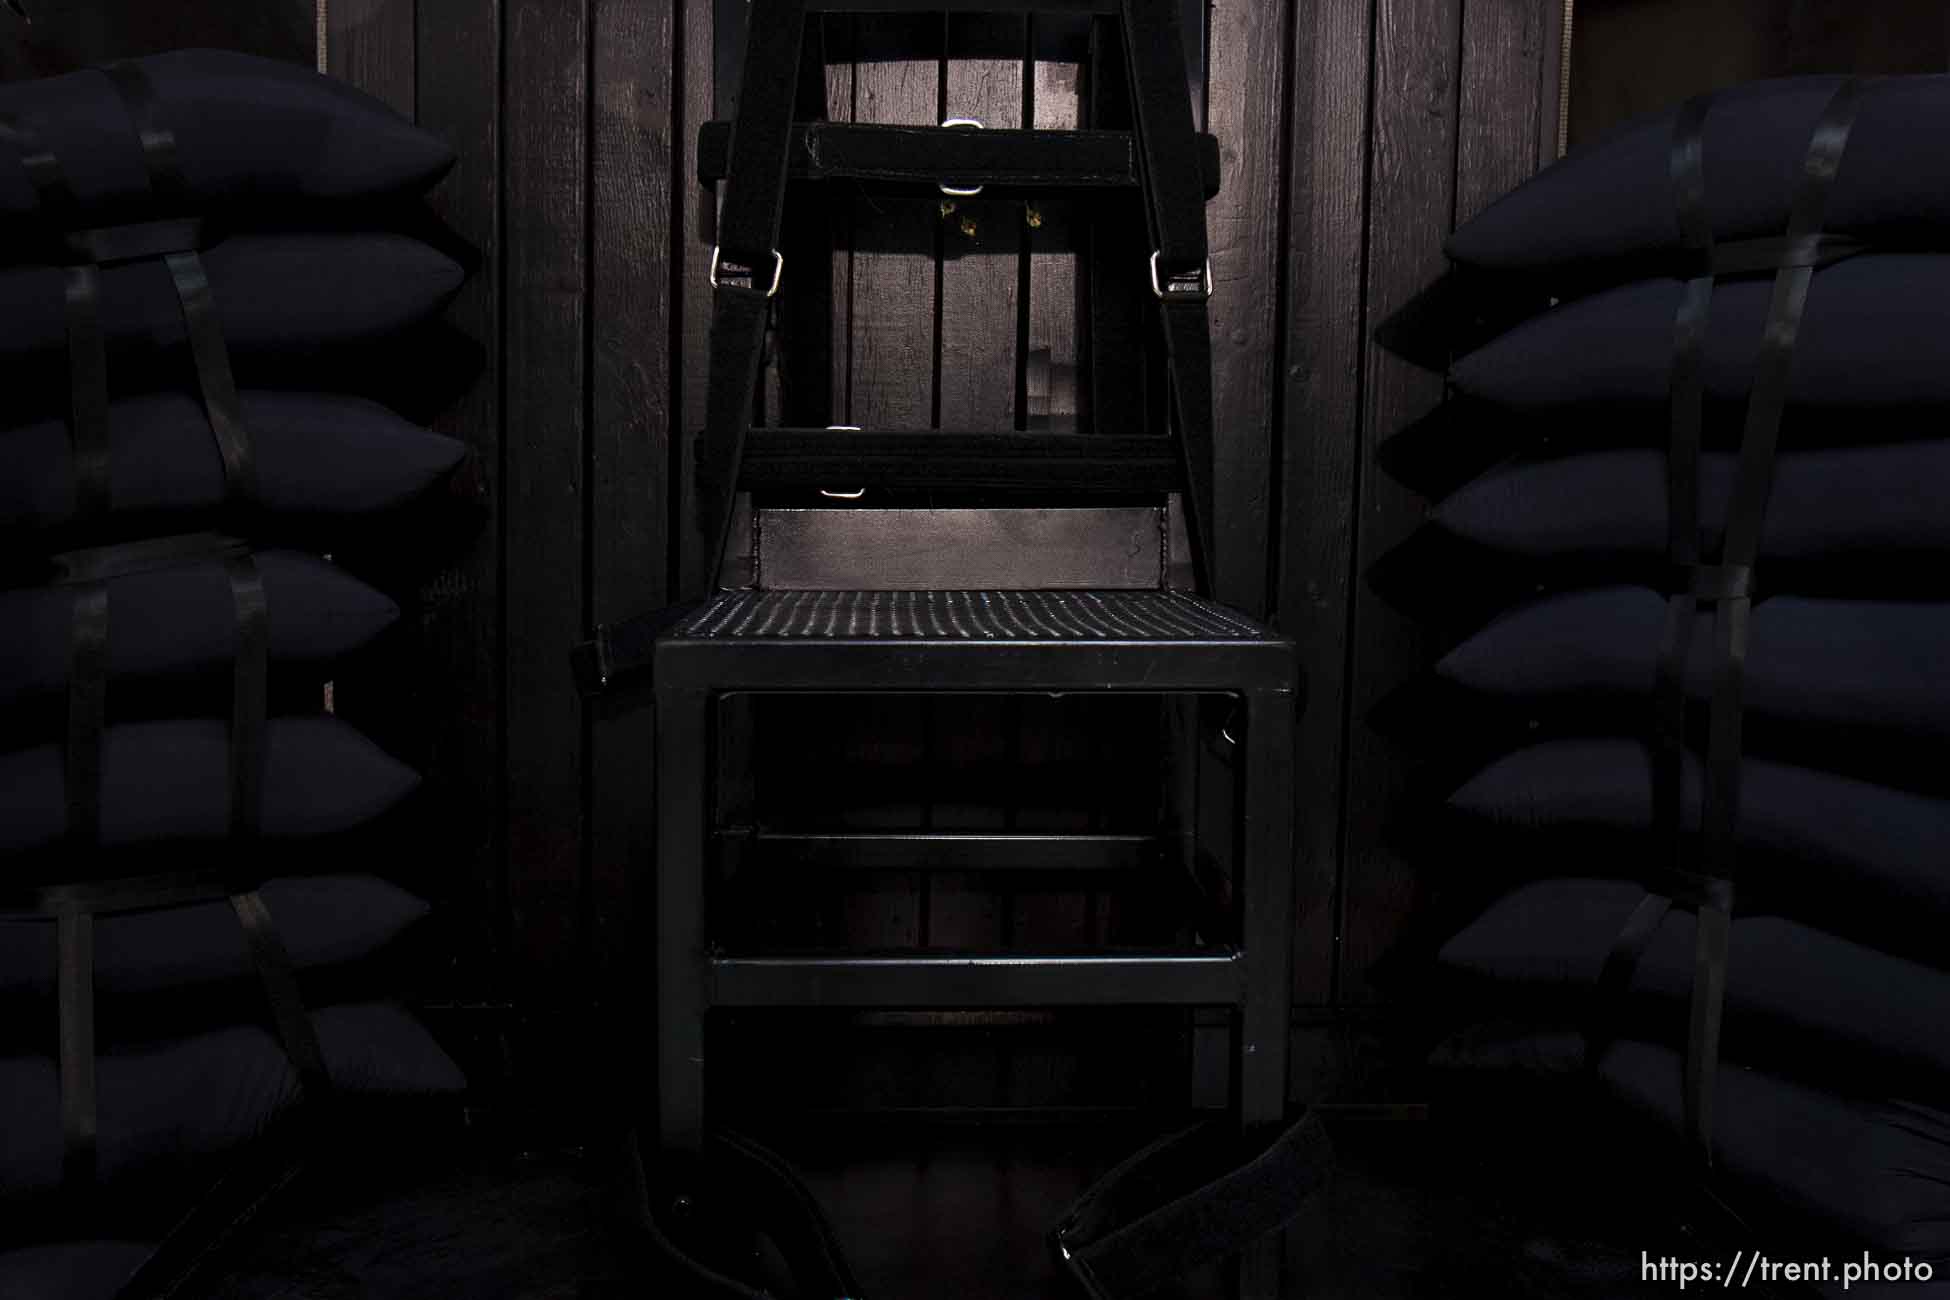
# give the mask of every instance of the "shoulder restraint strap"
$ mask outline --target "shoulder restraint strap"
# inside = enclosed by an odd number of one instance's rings
[[[745,436],[749,428],[769,305],[784,269],[778,241],[785,191],[793,109],[805,21],[802,0],[760,0],[753,7],[731,145],[731,166],[721,210],[712,277],[715,288],[711,333],[705,438],[697,473],[701,538],[709,545],[714,587],[729,531]]]
[[[1155,245],[1149,268],[1152,289],[1161,307],[1186,487],[1189,538],[1201,591],[1213,592],[1214,468],[1213,387],[1208,305],[1212,290],[1202,182],[1197,165],[1197,142],[1184,63],[1184,42],[1177,0],[1123,0],[1123,24],[1141,163],[1142,184]]]

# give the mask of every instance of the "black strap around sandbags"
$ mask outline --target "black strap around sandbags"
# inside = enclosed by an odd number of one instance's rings
[[[268,607],[261,577],[247,547],[238,540],[206,533],[90,549],[54,557],[55,582],[74,588],[65,763],[68,837],[80,863],[90,864],[101,843],[103,748],[107,722],[108,644],[112,629],[110,580],[199,560],[222,559],[231,589],[236,620],[228,746],[229,839],[210,871],[140,879],[84,880],[39,890],[37,908],[56,921],[58,1062],[64,1147],[64,1184],[84,1191],[95,1179],[93,915],[227,897],[236,913],[282,1044],[297,1070],[307,1101],[323,1100],[332,1089],[322,1050],[303,1004],[288,952],[255,885],[257,840],[262,818],[269,652]]]
[[[1755,568],[1774,472],[1795,346],[1815,270],[1860,250],[1861,245],[1822,234],[1825,207],[1844,153],[1864,82],[1851,78],[1836,88],[1814,131],[1784,237],[1746,242],[1729,258],[1715,249],[1706,207],[1702,135],[1710,99],[1691,100],[1676,116],[1671,171],[1681,239],[1696,265],[1683,288],[1675,328],[1668,463],[1669,560],[1673,572],[1666,632],[1656,667],[1653,757],[1654,825],[1666,866],[1666,884],[1652,886],[1617,938],[1601,969],[1586,1050],[1591,1068],[1616,1034],[1622,1002],[1638,962],[1675,900],[1698,914],[1695,973],[1690,1004],[1683,1099],[1685,1136],[1708,1165],[1712,1164],[1712,1115],[1725,996],[1728,939],[1736,878],[1744,681]],[[1704,405],[1703,349],[1716,277],[1772,267],[1773,297],[1754,371],[1727,520],[1716,563],[1703,563],[1699,523],[1699,464]],[[1696,843],[1685,826],[1682,779],[1687,730],[1684,670],[1696,620],[1705,604],[1715,612],[1714,683],[1710,699],[1699,834]]]
[[[1239,1135],[1229,1123],[1202,1124],[1157,1140],[1119,1164],[1084,1192],[1051,1237],[1063,1265],[1092,1300],[1136,1300],[1204,1266],[1239,1253],[1258,1239],[1289,1225],[1329,1174],[1333,1147],[1318,1116],[1311,1111],[1298,1122],[1274,1135]]]
[[[211,430],[223,460],[230,504],[242,504],[255,499],[255,468],[251,447],[203,259],[194,244],[159,252],[176,287],[193,363]],[[189,189],[183,178],[174,132],[161,121],[156,93],[146,74],[135,62],[125,60],[109,64],[103,69],[126,106],[142,146],[151,188],[161,210],[182,217],[190,203]],[[185,238],[201,238],[201,227],[192,222],[183,229]]]
[[[155,91],[138,65],[123,60],[100,69],[122,99],[141,144],[151,194],[164,218],[111,227],[81,228],[77,200],[60,161],[28,124],[9,116],[0,116],[0,140],[18,150],[48,231],[48,257],[63,264],[69,380],[69,409],[77,515],[81,520],[99,520],[111,506],[108,430],[108,368],[106,344],[100,320],[102,265],[160,258],[168,269],[179,300],[194,369],[210,428],[224,465],[227,504],[240,507],[255,500],[255,461],[201,252],[211,237],[205,221],[188,211],[190,200],[178,158],[174,134],[159,118]]]

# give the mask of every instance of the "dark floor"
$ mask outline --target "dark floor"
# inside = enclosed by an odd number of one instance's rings
[[[1547,1169],[1507,1166],[1495,1144],[1439,1131],[1426,1120],[1335,1116],[1337,1159],[1332,1183],[1288,1233],[1288,1294],[1320,1300],[1456,1297],[1670,1297],[1674,1284],[1640,1282],[1641,1252],[1682,1254],[1694,1250],[1657,1201],[1602,1199],[1581,1180],[1557,1181]],[[568,1153],[460,1159],[376,1185],[353,1170],[310,1175],[273,1207],[231,1252],[227,1279],[208,1290],[221,1300],[338,1300],[342,1297],[468,1297],[472,1300],[558,1300],[628,1294],[603,1160]],[[1055,1272],[1043,1235],[1089,1176],[1132,1148],[1145,1135],[1118,1127],[918,1129],[909,1124],[849,1122],[763,1136],[797,1164],[831,1216],[868,1295],[888,1300],[944,1294],[976,1300],[1076,1300]],[[1178,1300],[1223,1294],[1217,1275],[1188,1283]]]

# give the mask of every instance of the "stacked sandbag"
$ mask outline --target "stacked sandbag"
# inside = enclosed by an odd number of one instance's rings
[[[449,1104],[464,1085],[459,1070],[393,993],[399,957],[429,905],[382,874],[404,856],[385,849],[420,777],[325,708],[325,684],[400,618],[395,601],[330,560],[386,528],[413,527],[452,484],[465,450],[356,391],[360,358],[394,348],[435,318],[466,276],[459,262],[414,235],[414,199],[452,164],[449,149],[376,101],[306,69],[238,54],[185,50],[0,90],[0,365],[11,378],[0,414],[0,717],[0,1138],[0,1248],[7,1295],[112,1294],[213,1184],[232,1195],[253,1160],[266,1181],[322,1134],[356,1137],[408,1099]]]
[[[1950,1261],[1950,1063],[1941,1029],[1950,989],[1941,936],[1950,917],[1950,786],[1933,760],[1950,741],[1950,601],[1941,573],[1950,546],[1950,202],[1950,77],[1804,78],[1742,86],[1626,125],[1552,166],[1456,232],[1448,247],[1471,291],[1501,298],[1474,319],[1508,317],[1510,303],[1549,303],[1452,361],[1463,414],[1432,425],[1463,441],[1430,459],[1467,466],[1473,430],[1488,430],[1475,477],[1437,500],[1414,550],[1423,592],[1475,575],[1502,607],[1479,608],[1394,725],[1416,719],[1432,770],[1448,773],[1442,849],[1429,857],[1466,923],[1438,947],[1443,990],[1475,1028],[1445,1046],[1445,1066],[1574,1075],[1685,1140],[1762,1213],[1858,1251]],[[1394,593],[1415,591],[1398,556]]]

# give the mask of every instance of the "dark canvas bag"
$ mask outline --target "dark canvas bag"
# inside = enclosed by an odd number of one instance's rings
[[[186,194],[196,207],[250,217],[299,207],[340,207],[417,192],[436,182],[454,163],[452,148],[382,103],[345,83],[290,63],[229,51],[190,48],[134,59],[155,122],[173,135]],[[93,68],[36,81],[0,85],[0,123],[10,120],[33,134],[11,138],[0,127],[0,225],[11,253],[39,226],[37,185],[30,174],[43,150],[60,159],[73,186],[76,214],[89,226],[106,226],[158,216],[150,190],[148,165],[111,71]]]

